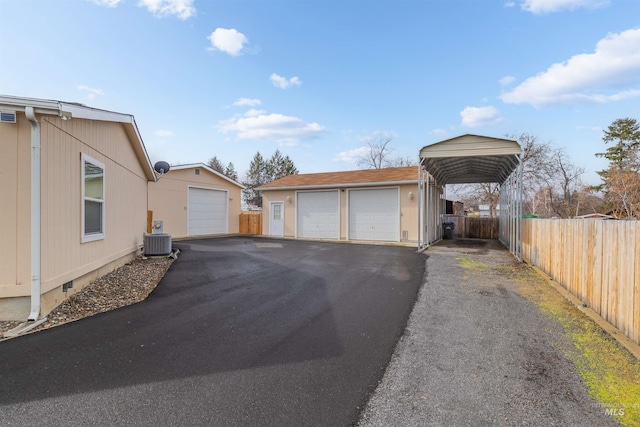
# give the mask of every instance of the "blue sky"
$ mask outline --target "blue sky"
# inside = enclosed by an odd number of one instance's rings
[[[424,0],[420,1],[332,0],[238,0],[216,1],[180,0],[0,0],[0,94],[70,101],[134,115],[152,161],[165,160],[173,164],[208,161],[214,154],[225,163],[233,162],[242,177],[257,150],[267,158],[277,149],[290,156],[302,173],[356,169],[355,159],[368,139],[380,134],[393,136],[393,155],[415,157],[422,146],[467,133],[500,137],[525,131],[566,150],[575,164],[587,168],[586,183],[598,183],[596,172],[607,164],[593,155],[605,149],[601,132],[616,119],[626,117],[640,119],[640,0]]]

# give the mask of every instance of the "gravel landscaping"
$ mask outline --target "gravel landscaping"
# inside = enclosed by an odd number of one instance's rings
[[[154,289],[172,264],[173,259],[167,258],[146,258],[141,256],[96,280],[82,290],[63,301],[60,305],[47,315],[47,320],[31,332],[35,332],[94,315],[103,312],[130,305],[145,300]],[[18,321],[0,321],[0,337],[6,332],[22,323]]]

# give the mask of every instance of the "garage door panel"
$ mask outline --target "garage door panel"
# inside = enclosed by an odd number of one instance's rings
[[[339,193],[336,191],[317,191],[315,192],[302,192],[297,194],[297,236],[303,238],[314,238],[339,239]]]
[[[188,219],[188,235],[198,235],[221,234],[227,233],[227,226],[228,222],[227,213],[227,194],[225,191],[197,188],[189,188]]]
[[[349,239],[354,240],[387,241],[399,241],[399,213],[398,188],[353,190],[349,191]]]

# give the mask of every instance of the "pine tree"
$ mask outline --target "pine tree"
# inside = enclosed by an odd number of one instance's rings
[[[627,166],[633,166],[632,163],[637,162],[637,153],[640,146],[640,125],[635,119],[629,118],[615,120],[604,133],[603,140],[606,144],[613,142],[615,144],[608,148],[604,153],[597,153],[596,156],[600,157],[604,157],[609,160],[610,166],[607,170],[598,172],[601,176],[605,176],[608,171],[613,167],[621,169]]]
[[[238,175],[233,163],[231,162],[230,161],[224,172],[225,175],[231,179],[235,181],[238,181]]]
[[[260,191],[255,190],[255,188],[285,176],[299,173],[292,159],[288,156],[283,156],[279,150],[276,150],[269,160],[265,160],[259,152],[257,152],[250,164],[244,183],[246,188],[243,192],[243,197],[246,203],[262,207],[262,195]]]
[[[212,169],[222,174],[225,174],[225,169],[223,165],[219,159],[218,160],[217,156],[213,156],[208,162],[207,165]]]
[[[604,157],[609,160],[609,168],[598,172],[604,182],[595,189],[603,191],[605,201],[609,209],[613,211],[615,216],[626,218],[640,218],[640,124],[633,118],[616,119],[604,133],[603,140],[605,144],[614,143],[603,153],[596,153],[597,157]]]
[[[244,184],[246,188],[243,191],[243,197],[246,203],[260,207],[262,207],[262,196],[260,191],[254,189],[269,182],[267,172],[267,163],[258,151],[254,156],[249,167]]]
[[[287,155],[288,156],[283,156],[279,150],[276,150],[270,159],[267,164],[267,175],[270,181],[273,181],[289,175],[295,174],[299,173],[297,169],[291,158]]]

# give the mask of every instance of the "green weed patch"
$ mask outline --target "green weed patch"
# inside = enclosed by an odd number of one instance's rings
[[[512,276],[519,284],[518,292],[526,299],[536,304],[544,314],[560,323],[564,328],[566,336],[573,342],[575,348],[565,353],[574,364],[588,387],[590,394],[598,401],[602,411],[611,416],[623,425],[632,426],[640,426],[640,362],[594,322],[564,298],[531,268],[513,267]]]

